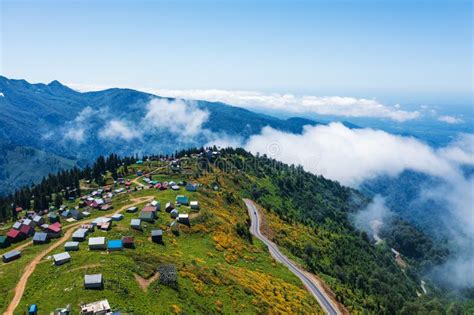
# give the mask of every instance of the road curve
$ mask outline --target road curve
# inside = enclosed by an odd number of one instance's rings
[[[260,220],[259,213],[254,203],[248,199],[244,199],[247,208],[251,219],[251,223],[250,232],[267,246],[271,254],[276,260],[284,265],[300,279],[311,294],[315,297],[319,304],[327,314],[334,315],[338,315],[342,313],[333,304],[323,289],[320,288],[318,283],[313,278],[308,276],[306,271],[302,270],[282,253],[281,253],[276,244],[266,238],[260,231]]]

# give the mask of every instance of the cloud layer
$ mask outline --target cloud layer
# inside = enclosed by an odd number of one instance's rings
[[[265,128],[260,135],[252,136],[244,147],[254,153],[266,154],[283,162],[302,165],[306,170],[340,182],[349,186],[356,187],[364,181],[383,175],[396,176],[407,170],[420,172],[440,179],[440,183],[421,192],[420,198],[431,201],[433,205],[442,205],[445,210],[447,231],[456,247],[452,247],[455,256],[444,265],[437,268],[437,276],[444,281],[457,287],[474,287],[474,234],[474,175],[465,173],[463,167],[474,167],[474,134],[464,134],[447,147],[435,149],[413,138],[393,135],[383,131],[368,129],[350,129],[339,123],[333,123],[329,125],[307,126],[301,135],[286,133],[269,128]],[[383,221],[383,217],[387,212],[381,201],[376,198],[363,216],[375,222]],[[359,221],[358,225],[367,230],[367,226]],[[375,226],[369,226],[372,230]]]
[[[292,164],[301,164],[309,171],[323,175],[347,185],[355,187],[363,181],[381,175],[388,175],[395,176],[406,170],[413,170],[437,176],[455,173],[454,166],[445,158],[441,158],[432,148],[413,138],[396,136],[383,131],[370,129],[350,129],[339,123],[332,123],[328,125],[321,125],[313,127],[307,126],[301,135],[287,133],[270,128],[264,128],[260,135],[252,136],[246,144],[246,148],[253,152],[267,153],[284,162]],[[272,143],[279,148],[275,154],[268,152],[268,143]],[[462,152],[455,152],[446,148],[443,154],[460,155]],[[469,161],[470,157],[462,156]]]
[[[64,139],[78,143],[82,143],[86,141],[86,131],[89,124],[89,120],[95,115],[98,114],[98,111],[91,108],[92,107],[86,106],[75,118],[75,119],[67,123],[66,124],[63,129]]]
[[[125,140],[126,141],[130,141],[134,139],[139,139],[142,137],[142,133],[136,129],[132,128],[130,123],[123,120],[114,119],[107,122],[105,126],[100,130],[98,134],[100,138],[112,140],[117,139]]]
[[[172,90],[160,89],[151,91],[163,96],[180,98],[213,101],[218,101],[241,107],[252,109],[275,110],[293,113],[303,113],[349,117],[362,117],[385,118],[400,122],[415,119],[420,116],[420,112],[416,111],[407,111],[401,110],[398,104],[392,107],[384,105],[374,99],[334,96],[297,96],[293,94],[280,94],[276,93],[270,94],[248,91],[210,90]]]
[[[387,220],[394,215],[390,210],[386,207],[384,198],[377,194],[372,201],[365,209],[360,211],[355,215],[353,216],[353,220],[357,228],[364,231],[371,236],[378,242],[382,240],[379,236],[380,230]]]
[[[456,117],[447,115],[441,115],[443,116],[439,116],[438,119],[439,121],[444,122],[450,124],[459,124],[465,122],[460,118]]]
[[[161,134],[164,132],[178,136],[181,141],[189,141],[200,135],[213,139],[217,137],[203,128],[203,124],[208,120],[209,116],[208,112],[197,107],[194,101],[172,100],[160,98],[152,98],[143,109],[143,111],[135,121],[131,121],[116,115],[107,108],[95,109],[88,107],[84,108],[74,119],[66,124],[62,131],[65,140],[72,141],[78,144],[84,143],[88,140],[94,140],[94,133],[97,133],[97,138],[105,141],[112,140],[119,140],[129,142],[133,140],[144,141],[146,136],[152,136]]]
[[[180,100],[170,101],[166,99],[152,99],[147,106],[147,112],[144,118],[144,122],[149,126],[157,130],[167,130],[173,133],[179,134],[185,137],[191,137],[195,136],[201,132],[203,128],[203,124],[208,120],[209,114],[208,112],[200,109],[191,101],[187,101]]]

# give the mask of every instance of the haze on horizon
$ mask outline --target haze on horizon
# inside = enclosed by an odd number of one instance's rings
[[[233,90],[302,95],[331,96],[347,96],[380,100],[393,104],[472,104],[472,3],[468,1],[317,1],[285,1],[253,3],[249,1],[156,1],[117,1],[81,1],[65,2],[52,0],[30,1],[1,0],[1,25],[0,74],[33,82],[48,82],[55,80],[71,84],[93,86],[115,86],[148,89],[189,90]]]

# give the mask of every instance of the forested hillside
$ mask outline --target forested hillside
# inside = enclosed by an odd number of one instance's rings
[[[316,121],[300,118],[280,119],[222,103],[166,98],[135,90],[117,88],[92,92],[83,92],[76,91],[56,81],[46,84],[41,83],[33,84],[23,80],[15,80],[0,76],[0,126],[0,144],[2,151],[0,158],[0,195],[7,194],[28,183],[37,183],[43,176],[61,169],[67,169],[75,165],[84,166],[90,163],[99,155],[107,155],[112,152],[125,156],[137,154],[153,154],[157,151],[170,154],[178,149],[204,145],[216,137],[227,136],[244,140],[252,135],[260,133],[263,127],[270,126],[276,129],[299,134],[305,125],[316,125]],[[33,150],[28,156],[16,159],[18,151]],[[41,167],[32,167],[36,159],[41,159]],[[195,126],[187,135],[182,133],[188,126]],[[22,169],[29,170],[17,177]],[[164,102],[151,105],[152,101]]]
[[[284,164],[263,156],[254,156],[241,149],[225,149],[213,154],[213,150],[195,149],[180,151],[170,156],[143,156],[144,161],[178,161],[180,170],[187,169],[186,173],[177,172],[177,176],[190,181],[196,181],[209,189],[202,197],[223,203],[215,206],[231,209],[244,209],[241,198],[250,198],[260,205],[265,215],[265,229],[269,237],[309,271],[320,277],[334,293],[337,300],[351,312],[378,314],[408,314],[428,312],[457,314],[472,311],[472,303],[456,300],[441,289],[431,286],[427,295],[422,290],[420,277],[429,266],[443,260],[448,253],[435,245],[415,227],[404,221],[396,223],[403,228],[396,231],[386,231],[386,241],[376,245],[366,233],[355,229],[350,219],[352,214],[366,207],[370,200],[359,192],[319,176],[312,175],[301,168]],[[121,158],[115,154],[105,158],[100,156],[94,165],[82,169],[76,168],[46,177],[40,184],[22,189],[0,201],[0,213],[6,222],[15,217],[17,207],[38,211],[50,207],[57,208],[67,200],[74,200],[82,194],[81,183],[89,183],[100,186],[120,178],[134,178],[138,157]],[[241,222],[235,222],[234,231],[244,242],[253,243],[247,227]],[[217,214],[214,212],[208,216],[201,216],[198,221],[206,226],[206,230],[210,232],[219,225],[211,219]],[[409,264],[402,264],[395,258],[389,247],[396,247]],[[214,238],[219,244],[225,241]]]
[[[353,310],[367,310],[376,314],[401,312],[405,314],[421,313],[430,311],[443,313],[449,310],[454,314],[459,313],[462,302],[454,302],[459,296],[449,294],[449,289],[435,288],[436,294],[424,295],[420,283],[420,276],[424,275],[431,267],[444,261],[449,254],[445,246],[436,244],[414,226],[396,217],[396,225],[390,225],[393,229],[384,231],[387,241],[375,246],[365,232],[361,232],[355,229],[349,215],[363,209],[370,201],[358,191],[344,187],[336,182],[306,172],[300,167],[286,165],[266,157],[255,157],[241,149],[222,150],[221,162],[215,164],[226,173],[233,171],[237,174],[232,180],[268,211],[277,215],[281,223],[273,223],[274,241],[287,249],[304,263],[308,269],[322,277],[335,293],[339,301]],[[402,255],[406,255],[410,265],[400,266],[390,250],[392,246],[401,251]],[[464,298],[472,299],[471,292],[464,292]],[[464,307],[471,309],[473,304],[467,301]]]

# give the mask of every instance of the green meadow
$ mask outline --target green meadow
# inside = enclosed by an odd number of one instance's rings
[[[43,258],[28,281],[24,295],[16,312],[22,315],[29,304],[37,304],[41,313],[47,313],[70,304],[73,311],[78,312],[80,304],[92,302],[102,299],[108,299],[113,309],[136,314],[149,314],[174,313],[178,314],[205,313],[267,313],[272,311],[278,313],[321,313],[319,307],[297,278],[283,266],[274,262],[264,245],[255,239],[251,242],[239,236],[235,228],[237,223],[245,224],[247,216],[246,209],[239,198],[230,203],[223,193],[209,188],[212,177],[199,178],[203,185],[198,192],[187,192],[182,186],[180,191],[148,189],[141,190],[114,198],[114,209],[109,214],[130,203],[132,198],[151,196],[161,203],[161,210],[158,214],[158,219],[153,223],[142,222],[143,232],[130,229],[130,220],[138,217],[139,213],[123,213],[123,220],[114,222],[111,231],[96,230],[87,237],[104,236],[108,240],[119,239],[125,236],[134,236],[136,248],[113,252],[103,251],[89,251],[86,240],[80,244],[80,250],[71,252],[71,262],[55,267],[51,255],[65,251],[63,245]],[[178,236],[171,232],[168,225],[172,220],[164,210],[166,202],[173,201],[178,193],[199,201],[201,210],[191,215],[191,228],[180,224]],[[12,294],[12,290],[21,275],[19,271],[40,251],[49,245],[27,246],[21,259],[1,266],[4,293],[0,306],[4,310]],[[83,285],[84,274],[102,273],[104,280],[104,290],[86,290]],[[176,281],[169,283],[161,278],[160,271],[169,266],[177,270]],[[154,229],[162,229],[164,244],[151,243],[150,232]],[[163,173],[153,175],[153,179],[161,181],[182,180],[179,176]],[[177,208],[182,213],[191,213],[189,207],[182,206]],[[94,210],[91,218],[107,214]]]

